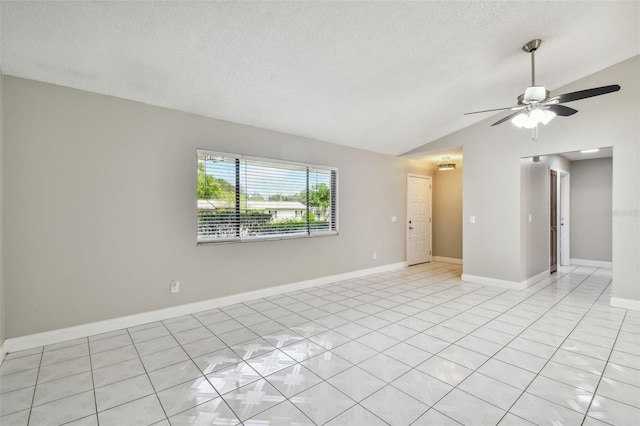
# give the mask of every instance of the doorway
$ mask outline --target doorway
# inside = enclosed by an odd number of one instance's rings
[[[560,178],[560,192],[559,196],[560,204],[560,224],[559,253],[560,266],[568,266],[571,264],[570,259],[570,174],[567,172],[561,173]]]
[[[407,174],[407,265],[413,265],[431,261],[432,249],[432,177],[413,174]]]
[[[557,179],[557,172],[554,170],[550,170],[550,273],[553,273],[557,271],[558,263],[558,241],[557,208],[558,202]]]

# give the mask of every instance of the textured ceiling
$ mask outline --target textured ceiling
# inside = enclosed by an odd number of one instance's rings
[[[552,90],[640,53],[640,3],[611,1],[423,2],[43,2],[1,1],[1,65],[5,74],[58,84],[378,152],[398,155],[483,119],[488,115],[463,116],[463,112],[511,105],[529,83],[529,58],[519,47],[535,37],[544,42],[536,57],[537,82]]]

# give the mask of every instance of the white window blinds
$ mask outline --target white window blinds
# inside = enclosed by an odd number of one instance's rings
[[[337,179],[338,169],[331,167],[286,162],[199,150],[197,154],[198,208],[198,224],[197,239],[199,243],[304,237],[337,233]]]

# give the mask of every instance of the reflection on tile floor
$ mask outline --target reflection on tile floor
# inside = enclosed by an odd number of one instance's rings
[[[352,425],[523,425],[534,424],[635,425],[640,423],[640,313],[610,307],[611,270],[587,267],[567,267],[521,292],[460,282],[461,267],[437,262],[289,293],[7,355],[0,368],[0,425],[13,425]]]

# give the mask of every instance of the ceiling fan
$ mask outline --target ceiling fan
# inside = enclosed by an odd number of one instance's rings
[[[535,81],[535,52],[541,45],[541,39],[535,39],[525,44],[521,50],[531,54],[531,86],[527,87],[524,93],[517,97],[517,106],[464,113],[465,115],[506,110],[515,111],[490,125],[495,126],[511,120],[514,125],[521,128],[536,128],[539,123],[546,124],[556,116],[570,116],[578,112],[577,110],[563,105],[565,103],[610,93],[620,90],[620,86],[616,84],[577,91],[550,97],[550,92],[543,86],[536,86]]]

